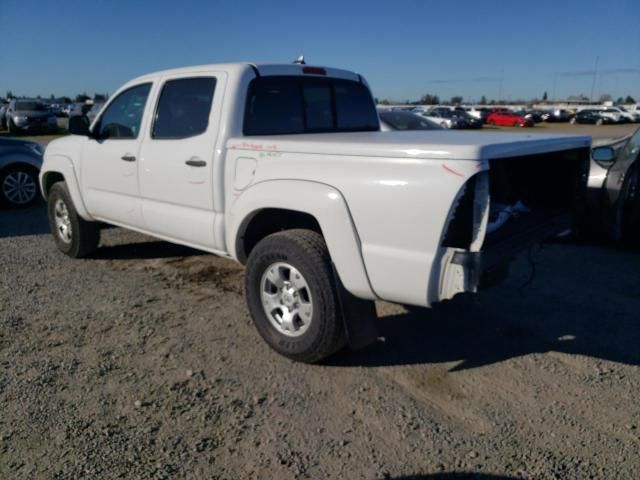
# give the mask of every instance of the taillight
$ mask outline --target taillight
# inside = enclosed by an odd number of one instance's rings
[[[305,66],[304,68],[303,66],[303,73],[306,74],[326,75],[326,71],[324,68],[318,67]]]

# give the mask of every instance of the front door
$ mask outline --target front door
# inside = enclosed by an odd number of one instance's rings
[[[93,138],[88,138],[83,147],[81,169],[83,197],[89,211],[94,217],[115,223],[133,227],[144,228],[141,213],[138,182],[138,159],[143,127],[143,120],[149,116],[144,114],[152,84],[144,83],[124,90],[109,104],[92,128]]]
[[[214,178],[222,178],[222,172],[215,169],[216,148],[225,78],[224,74],[192,74],[167,78],[160,82],[158,99],[150,128],[150,135],[145,135],[140,154],[140,183],[143,217],[149,231],[193,246],[211,250],[224,248],[215,234],[215,197],[216,193]]]

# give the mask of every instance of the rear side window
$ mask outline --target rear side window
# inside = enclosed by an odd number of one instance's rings
[[[249,86],[243,131],[244,135],[267,135],[330,132],[359,131],[377,131],[379,127],[378,117],[372,97],[367,87],[363,83],[337,79],[309,78],[296,76],[282,77],[273,76],[255,78]]]
[[[153,139],[180,139],[195,136],[203,133],[207,130],[209,117],[217,79],[210,77],[199,77],[170,80],[164,84],[157,106],[152,135]]]

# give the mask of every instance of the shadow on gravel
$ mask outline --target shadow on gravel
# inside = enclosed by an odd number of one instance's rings
[[[459,362],[451,371],[463,370],[483,366],[534,353],[558,352],[588,356],[633,365],[640,365],[640,321],[638,315],[640,300],[637,278],[640,256],[608,250],[591,248],[576,252],[571,258],[566,249],[558,248],[555,256],[549,258],[549,268],[527,291],[512,287],[490,289],[476,296],[466,295],[435,305],[430,309],[410,308],[410,312],[391,315],[379,319],[380,334],[385,339],[358,351],[344,351],[328,361],[330,366],[383,366]],[[565,261],[565,272],[556,267]]]
[[[428,474],[420,474],[398,477],[384,476],[379,480],[456,480],[519,480],[520,477],[502,476],[503,475],[486,474],[467,472],[442,472],[444,473]]]
[[[44,201],[39,199],[33,206],[25,208],[11,208],[0,205],[0,238],[28,235],[33,235],[49,233],[46,204]]]
[[[105,260],[120,260],[153,259],[176,257],[187,257],[209,255],[208,253],[184,246],[157,240],[125,244],[110,246],[102,246],[89,258]]]

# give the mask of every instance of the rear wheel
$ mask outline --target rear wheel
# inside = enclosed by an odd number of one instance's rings
[[[30,205],[36,201],[39,190],[37,177],[38,173],[36,169],[27,165],[17,165],[4,170],[0,175],[0,199],[4,203],[14,207],[24,207]]]
[[[603,119],[597,119],[595,123],[596,126],[601,126],[603,123]]]
[[[100,229],[97,223],[84,220],[78,215],[65,182],[58,182],[51,187],[48,197],[48,222],[56,245],[60,251],[73,258],[81,258],[87,256],[97,249],[100,237]]]
[[[495,121],[494,120],[490,120],[486,122],[488,123],[486,124],[494,126],[495,125]]]
[[[570,124],[576,124],[577,121],[575,117],[570,119]]]
[[[333,354],[346,345],[346,334],[340,313],[338,292],[327,247],[322,236],[310,230],[296,229],[270,235],[259,242],[249,256],[245,280],[246,299],[251,316],[258,331],[268,345],[279,353],[293,360],[307,362],[317,362]]]

